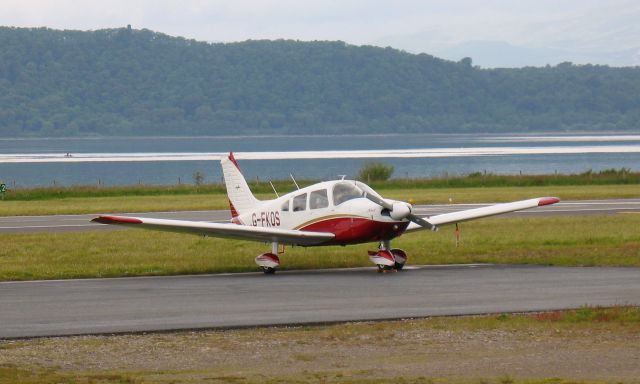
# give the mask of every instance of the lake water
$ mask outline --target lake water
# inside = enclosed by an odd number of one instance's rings
[[[451,135],[413,134],[408,135],[334,136],[202,137],[15,139],[0,139],[0,180],[12,187],[59,185],[102,184],[108,185],[193,183],[193,173],[197,171],[205,174],[205,182],[220,182],[222,177],[217,158],[230,150],[234,150],[247,179],[287,179],[291,173],[298,178],[332,179],[345,174],[349,177],[355,176],[365,160],[377,159],[395,167],[394,178],[460,175],[478,171],[499,174],[533,174],[570,173],[625,167],[636,171],[640,170],[640,135]]]

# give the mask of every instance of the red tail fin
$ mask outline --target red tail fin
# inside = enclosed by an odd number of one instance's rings
[[[236,218],[238,215],[238,213],[232,202],[229,200],[230,209],[232,218]]]

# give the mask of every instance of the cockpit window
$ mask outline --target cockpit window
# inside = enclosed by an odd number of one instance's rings
[[[333,201],[336,206],[341,204],[347,201],[364,196],[363,195],[362,191],[349,182],[341,182],[335,184],[333,188]]]
[[[329,206],[327,192],[326,188],[321,190],[314,191],[310,193],[309,204],[310,209],[314,209],[325,208]]]

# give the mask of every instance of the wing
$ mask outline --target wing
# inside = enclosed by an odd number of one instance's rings
[[[317,245],[331,240],[336,236],[332,233],[294,230],[247,226],[228,223],[216,223],[192,221],[146,218],[115,216],[100,216],[90,221],[99,223],[133,227],[163,231],[186,233],[208,236],[226,238],[270,242],[276,241],[283,244],[307,246],[308,245]]]
[[[427,218],[428,222],[436,226],[461,222],[491,216],[547,205],[554,204],[560,201],[557,197],[544,197],[499,204],[478,208],[454,212],[431,216]],[[425,228],[415,223],[411,223],[405,232],[410,232]]]

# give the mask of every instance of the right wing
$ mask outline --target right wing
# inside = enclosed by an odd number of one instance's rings
[[[90,220],[93,222],[148,229],[172,232],[188,233],[206,236],[267,242],[272,242],[276,241],[283,244],[307,246],[320,244],[331,240],[335,237],[334,233],[293,230],[270,227],[257,227],[233,224],[178,220],[160,219],[117,216],[100,216]]]
[[[497,204],[479,208],[465,210],[454,212],[431,216],[426,219],[430,224],[436,226],[457,223],[470,220],[497,215],[556,203],[560,201],[557,197],[544,197],[505,203]],[[412,222],[407,228],[405,232],[412,232],[418,230],[425,228]]]

